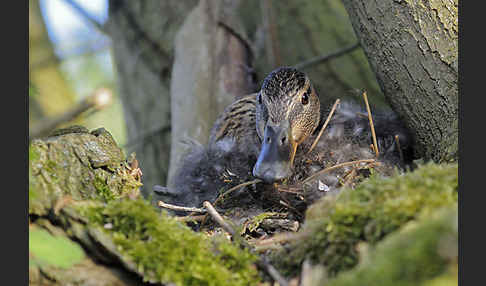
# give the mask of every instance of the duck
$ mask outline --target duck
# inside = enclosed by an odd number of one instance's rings
[[[193,140],[189,142],[190,150],[184,157],[175,173],[172,188],[154,186],[154,191],[172,204],[191,207],[201,206],[204,201],[214,202],[221,193],[241,183],[257,179],[258,183],[243,188],[240,192],[244,198],[275,187],[279,184],[295,184],[324,168],[345,162],[360,159],[377,159],[380,163],[382,173],[393,173],[398,169],[402,170],[412,162],[413,152],[410,133],[397,115],[392,110],[374,110],[373,118],[378,148],[381,152],[378,158],[370,145],[372,141],[372,134],[366,111],[360,104],[352,101],[344,101],[339,104],[331,118],[321,138],[318,134],[330,112],[330,106],[323,104],[317,91],[306,74],[292,67],[279,67],[266,76],[259,91],[242,97],[231,104],[218,116],[211,129],[207,146]],[[353,166],[349,166],[315,177],[312,194],[308,198],[307,205],[318,199],[323,193],[339,191],[345,172],[349,173]],[[239,204],[250,203],[251,199],[246,199],[239,200]],[[317,138],[317,143],[312,150],[311,146]]]

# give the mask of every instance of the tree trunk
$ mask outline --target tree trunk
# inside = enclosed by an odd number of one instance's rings
[[[127,151],[136,153],[143,171],[143,193],[147,194],[153,184],[165,184],[169,165],[171,136],[170,115],[170,100],[169,93],[171,68],[173,60],[173,43],[175,33],[186,16],[198,2],[194,0],[178,1],[160,1],[156,0],[132,1],[112,0],[109,4],[109,19],[106,27],[111,37],[118,78],[119,91],[123,105],[127,131]]]
[[[256,85],[252,77],[251,64],[251,51],[246,39],[243,28],[238,18],[235,14],[240,1],[232,1],[228,2],[209,0],[201,0],[185,20],[175,39],[175,58],[172,72],[171,85],[171,103],[172,133],[171,160],[168,185],[171,185],[171,179],[186,148],[182,142],[186,139],[193,139],[202,144],[207,144],[210,130],[217,116],[230,104],[237,98],[255,91]]]
[[[353,26],[383,92],[393,109],[402,116],[405,122],[414,135],[416,156],[440,162],[458,159],[458,32],[457,1],[435,0],[377,1],[359,1],[343,0]]]

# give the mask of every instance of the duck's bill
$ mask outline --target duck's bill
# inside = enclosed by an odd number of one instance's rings
[[[269,123],[265,129],[262,145],[259,156],[253,170],[253,175],[256,177],[261,179],[267,183],[271,183],[282,180],[290,176],[294,157],[297,146],[298,145],[290,140],[290,129],[288,124],[281,126],[271,126]]]

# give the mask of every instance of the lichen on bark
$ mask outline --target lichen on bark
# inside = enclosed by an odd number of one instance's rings
[[[75,200],[96,199],[107,200],[130,194],[135,194],[139,192],[139,187],[143,184],[128,173],[129,169],[123,152],[117,145],[110,133],[103,128],[90,131],[77,128],[74,133],[69,130],[57,131],[56,136],[51,136],[44,139],[37,139],[32,141],[29,146],[29,190],[36,199],[29,199],[29,214],[44,215],[61,197],[68,196]]]

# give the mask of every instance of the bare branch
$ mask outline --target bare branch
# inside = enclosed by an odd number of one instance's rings
[[[112,94],[110,90],[103,88],[97,90],[91,95],[87,97],[77,104],[76,106],[62,114],[56,117],[51,118],[47,118],[41,121],[34,126],[29,134],[29,141],[36,138],[46,135],[53,130],[58,126],[64,123],[68,122],[72,120],[82,113],[92,108],[95,108],[95,112],[102,109],[110,104],[112,100]]]
[[[171,127],[168,125],[164,125],[159,127],[158,127],[146,132],[140,136],[131,140],[123,145],[122,148],[126,148],[135,146],[143,143],[149,140],[154,136],[160,133],[165,133],[170,131]]]
[[[358,42],[354,44],[337,51],[324,55],[315,57],[303,62],[294,65],[294,68],[299,69],[309,68],[310,67],[327,61],[341,56],[353,51],[357,48],[360,47],[360,43]]]
[[[96,20],[82,7],[75,1],[71,0],[63,0],[68,4],[80,15],[85,19],[86,19],[89,24],[93,26],[101,32],[106,33],[104,29],[103,25]]]

